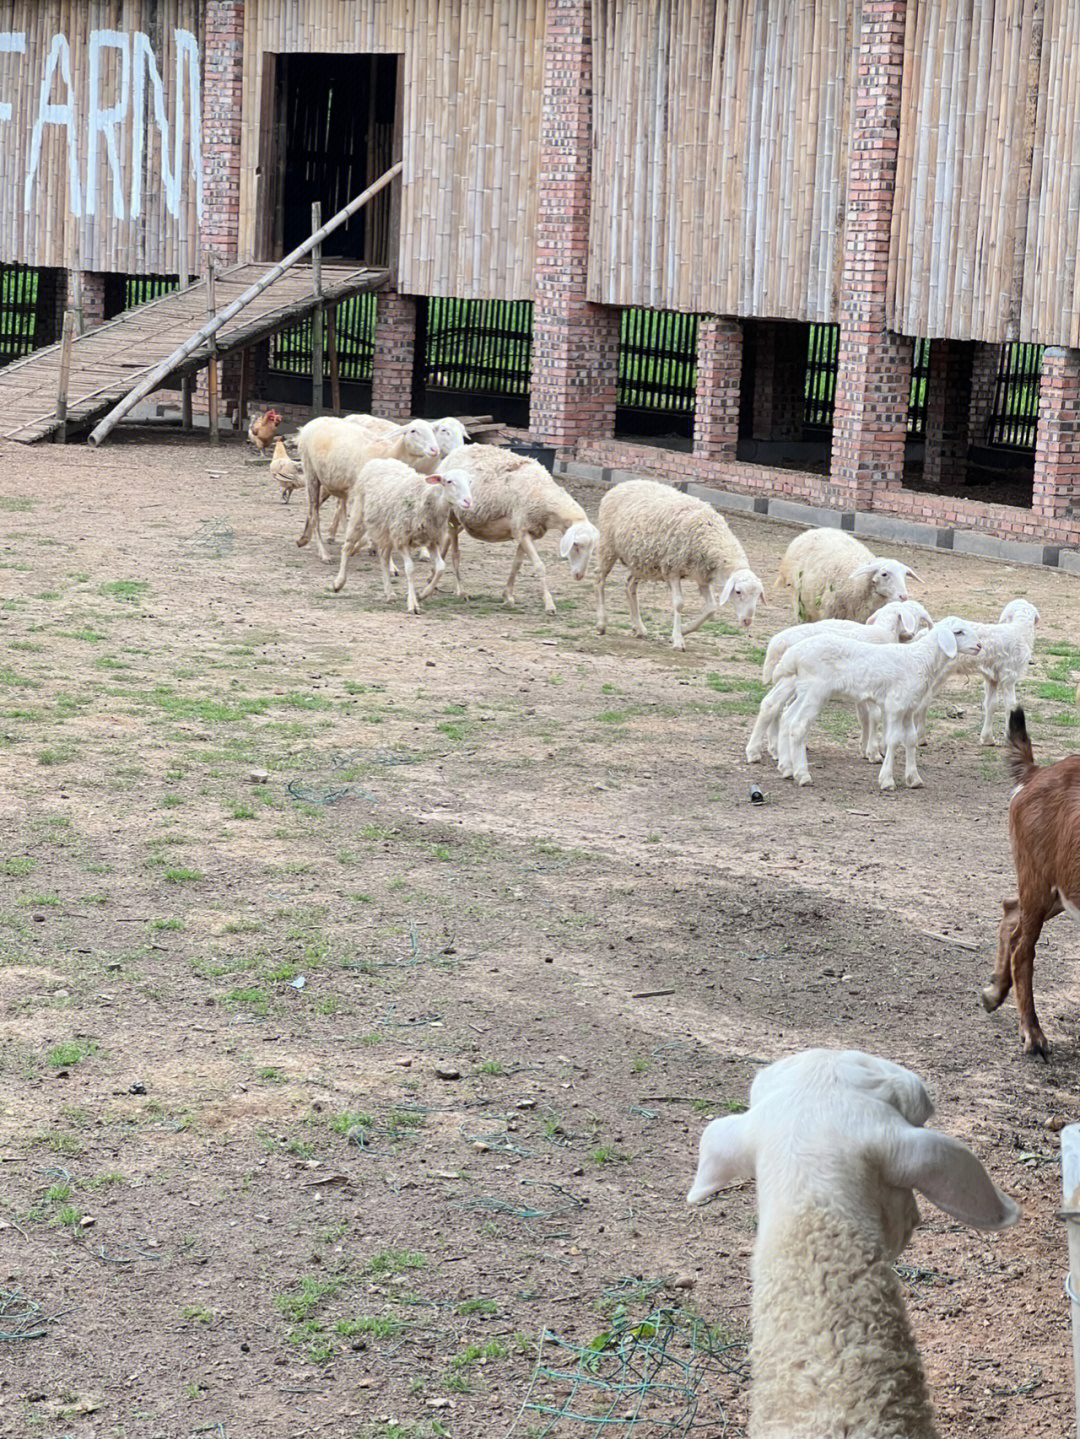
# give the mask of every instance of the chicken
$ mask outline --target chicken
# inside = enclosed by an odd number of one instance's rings
[[[281,422],[282,416],[272,408],[252,418],[247,431],[248,438],[256,447],[261,452],[268,448],[275,438],[278,426]]]
[[[282,491],[282,501],[287,503],[291,497],[292,491],[304,483],[301,463],[288,457],[284,441],[279,436],[275,441],[275,445],[269,468],[272,475],[279,481]]]

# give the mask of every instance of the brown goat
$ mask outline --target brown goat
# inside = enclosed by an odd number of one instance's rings
[[[1018,897],[1004,901],[994,977],[980,997],[988,1012],[997,1008],[1014,985],[1023,1050],[1046,1057],[1051,1051],[1035,1012],[1032,979],[1035,948],[1045,922],[1066,910],[1080,916],[1080,755],[1070,756],[1050,766],[1039,767],[1035,762],[1022,708],[1011,711],[1008,728],[1009,766],[1017,786],[1009,806],[1009,833],[1018,886]]]

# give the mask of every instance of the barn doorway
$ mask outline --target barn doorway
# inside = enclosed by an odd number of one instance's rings
[[[264,55],[263,116],[258,252],[263,260],[279,260],[311,235],[311,203],[320,201],[324,223],[384,172],[400,154],[399,57],[392,55],[318,54]],[[388,187],[326,241],[323,254],[376,266],[390,266],[397,249],[395,187]]]

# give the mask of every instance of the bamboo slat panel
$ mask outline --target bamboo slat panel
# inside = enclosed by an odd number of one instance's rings
[[[599,164],[594,172],[589,257],[589,299],[602,303],[821,321],[837,320],[847,159],[847,125],[858,31],[854,0],[594,0],[594,107]]]
[[[544,53],[544,0],[387,0],[375,5],[349,0],[248,0],[245,16],[240,242],[241,255],[254,255],[261,193],[257,173],[261,129],[274,121],[260,112],[269,101],[262,83],[264,56],[293,53],[397,54],[402,57],[402,237],[395,270],[402,292],[475,298],[531,299],[534,282],[536,204]]]
[[[71,262],[77,233],[83,269],[136,274],[166,274],[179,272],[178,234],[185,223],[190,237],[196,235],[198,148],[193,153],[191,116],[199,133],[201,0],[0,0],[0,32],[8,49],[0,52],[0,104],[11,108],[0,112],[0,260],[57,268]],[[168,128],[168,165],[171,173],[179,156],[178,183],[167,187],[162,167],[163,140],[158,108]],[[178,153],[175,148],[178,95],[185,120]],[[186,50],[176,32],[194,37]],[[199,253],[192,237],[188,253]]]

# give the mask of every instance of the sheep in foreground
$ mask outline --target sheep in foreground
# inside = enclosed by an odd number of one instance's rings
[[[647,633],[640,617],[637,592],[641,580],[657,580],[671,588],[673,613],[672,646],[682,651],[685,639],[730,600],[738,621],[748,629],[764,592],[761,582],[748,565],[745,551],[722,517],[708,503],[652,480],[630,480],[614,486],[602,497],[598,517],[599,538],[597,596],[597,629],[602,635],[606,630],[605,582],[616,561],[621,561],[629,571],[626,587],[634,633],[643,638]],[[683,606],[682,581],[694,581],[705,603],[700,615],[683,628],[681,621]]]
[[[329,564],[331,557],[319,530],[319,508],[323,492],[349,500],[359,472],[368,461],[377,458],[391,458],[403,461],[419,472],[430,473],[440,461],[439,448],[431,426],[424,420],[414,420],[399,428],[396,434],[379,439],[369,436],[362,427],[336,417],[323,416],[310,421],[299,430],[297,442],[308,493],[308,511],[305,525],[297,544],[303,548],[314,533],[320,559]]]
[[[907,600],[906,579],[919,580],[919,575],[898,560],[876,556],[864,545],[848,533],[829,528],[806,530],[792,541],[781,561],[776,583],[792,587],[794,616],[797,621],[813,621],[826,618],[866,621],[873,612],[889,601]]]
[[[753,1261],[750,1439],[939,1439],[925,1380],[893,1265],[920,1219],[914,1190],[960,1222],[982,1230],[1000,1230],[1015,1224],[1021,1212],[1013,1200],[998,1190],[976,1157],[954,1138],[923,1128],[933,1109],[917,1075],[886,1060],[856,1051],[813,1049],[766,1066],[753,1081],[747,1112],[714,1120],[702,1133],[697,1173],[687,1201],[696,1205],[732,1182],[756,1179],[758,1222]]]
[[[440,456],[444,458],[452,450],[467,443],[468,435],[464,425],[454,417],[445,417],[430,422],[439,450]],[[401,431],[402,426],[393,421],[365,413],[355,413],[345,417],[345,421],[356,426],[373,439],[382,440],[391,439]],[[347,501],[345,497],[339,497],[335,514],[328,533],[328,539],[333,540],[347,512]],[[419,473],[431,473],[429,469],[419,467]],[[353,551],[366,543],[362,538]],[[396,568],[391,564],[391,573],[396,575]]]
[[[1036,946],[1045,922],[1067,910],[1074,919],[1080,912],[1080,755],[1073,755],[1049,766],[1036,765],[1023,710],[1017,707],[1008,717],[1009,765],[1016,788],[1009,804],[1009,834],[1018,887],[1017,898],[1005,900],[999,930],[996,965],[992,981],[980,994],[987,1012],[997,1009],[1014,986],[1024,1052],[1047,1056],[1051,1047],[1040,1027],[1033,999],[1033,966]]]
[[[902,744],[905,752],[905,783],[910,787],[922,787],[916,764],[919,719],[939,678],[953,668],[960,655],[977,653],[980,644],[965,621],[950,616],[907,645],[871,645],[839,635],[821,634],[791,648],[776,667],[774,687],[762,703],[766,731],[772,716],[791,706],[781,717],[778,743],[780,774],[794,777],[799,786],[812,784],[806,753],[806,736],[810,725],[830,698],[873,702],[883,714],[885,751],[878,782],[881,789],[895,789],[893,770],[896,749]],[[748,745],[747,760],[757,758]]]
[[[432,475],[422,475],[406,464],[394,459],[377,459],[366,464],[357,482],[363,493],[362,511],[350,509],[350,527],[342,544],[343,565],[333,588],[339,591],[344,581],[345,558],[350,550],[351,528],[363,524],[378,556],[386,600],[393,600],[389,566],[393,553],[401,556],[408,586],[407,612],[418,615],[419,605],[413,578],[413,550],[426,546],[433,556],[433,575],[418,597],[423,600],[435,590],[439,575],[445,566],[440,550],[447,540],[449,517],[456,510],[467,512],[471,503],[470,478],[463,470],[449,467],[445,462]]]
[[[1035,628],[1039,621],[1039,613],[1035,606],[1023,599],[1015,599],[1005,606],[997,624],[972,623],[971,627],[983,646],[977,656],[964,658],[957,667],[958,674],[978,672],[984,681],[983,721],[979,742],[983,745],[994,745],[994,716],[999,705],[1004,707],[1004,736],[1008,738],[1008,715],[1017,705],[1016,687],[1026,674],[1034,648]]]
[[[448,547],[458,596],[466,597],[460,576],[459,535],[461,528],[476,539],[488,542],[514,541],[517,547],[504,591],[506,604],[513,606],[515,579],[525,558],[530,559],[542,589],[545,611],[555,613],[555,604],[547,583],[546,572],[535,542],[550,531],[560,535],[559,556],[568,561],[572,577],[579,581],[583,578],[597,540],[597,531],[580,505],[536,460],[497,446],[478,444],[459,447],[445,457],[446,466],[467,471],[472,485],[472,505],[466,512],[452,515]]]

